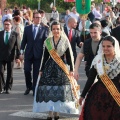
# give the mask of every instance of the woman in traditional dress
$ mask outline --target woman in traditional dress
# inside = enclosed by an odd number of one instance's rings
[[[75,88],[73,84],[75,81],[73,78],[74,65],[73,61],[73,55],[69,40],[68,39],[63,32],[61,26],[59,22],[55,21],[54,21],[51,26],[52,35],[54,35],[52,37],[48,37],[45,41],[45,49],[43,53],[43,61],[41,65],[40,72],[40,77],[41,75],[40,81],[38,78],[35,95],[33,108],[33,112],[44,112],[49,111],[49,115],[47,118],[47,120],[52,120],[53,114],[54,116],[54,120],[58,120],[59,118],[59,114],[57,113],[62,113],[79,114],[79,111],[77,105],[76,98],[78,98],[78,95]],[[70,73],[64,61],[65,57],[66,55],[66,61],[69,66],[70,70]]]
[[[98,54],[94,59],[92,63],[87,82],[79,100],[80,105],[81,105],[84,98],[86,97],[81,114],[79,120],[120,120],[120,53],[119,44],[117,40],[114,37],[110,36],[106,36],[101,43],[99,47]],[[93,84],[96,77],[97,75],[98,81],[94,84]]]

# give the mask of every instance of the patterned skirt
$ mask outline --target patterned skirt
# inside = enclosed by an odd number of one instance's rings
[[[120,120],[120,108],[116,102],[114,100],[111,95],[103,84],[104,83],[98,82],[94,84],[91,88],[85,100],[85,102],[80,116],[79,120]]]
[[[64,72],[53,60],[54,59],[49,59],[45,65],[43,72],[40,79],[38,83],[38,86],[36,86],[35,98],[34,99],[33,112],[42,112],[51,111],[65,113],[75,114],[79,114],[79,110],[75,108],[75,100],[74,96],[72,92],[71,85],[68,78]]]

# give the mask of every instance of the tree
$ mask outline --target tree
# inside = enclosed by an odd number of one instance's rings
[[[38,0],[7,0],[8,4],[7,3],[8,7],[10,7],[14,8],[14,6],[22,7],[23,5],[27,5],[26,6],[31,8],[32,9],[37,9],[38,7]],[[63,1],[65,0],[56,0],[56,5],[57,9],[61,14],[61,12],[65,12],[65,10],[70,9],[71,11],[71,9],[74,5],[76,3],[68,3]],[[50,4],[55,1],[53,0],[40,0],[40,8],[46,11],[47,12],[51,12]],[[104,0],[94,0],[96,4],[97,3],[101,2]]]

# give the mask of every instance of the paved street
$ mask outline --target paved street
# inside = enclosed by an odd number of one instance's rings
[[[25,89],[25,84],[23,70],[21,69],[14,69],[14,78],[13,87],[9,94],[0,94],[0,120],[39,120],[45,120],[47,116],[47,113],[32,113],[32,109],[33,99],[32,92],[28,95],[27,96],[23,95],[24,92],[26,88]],[[81,79],[77,82],[81,85],[81,90],[82,90],[85,84],[86,80],[84,69],[84,63],[83,61],[81,67],[79,71],[80,71],[80,75]],[[78,120],[78,115],[71,115],[61,114],[60,117],[61,120]]]

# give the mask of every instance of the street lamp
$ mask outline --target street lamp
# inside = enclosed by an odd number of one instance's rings
[[[54,0],[54,6],[56,6],[56,0]]]
[[[115,7],[116,3],[116,0],[112,0],[113,7]]]
[[[40,1],[42,0],[37,0],[38,2],[38,10],[40,10]]]

